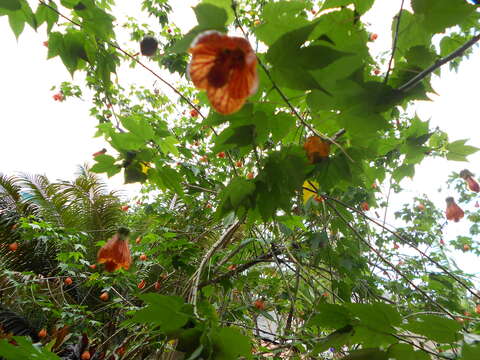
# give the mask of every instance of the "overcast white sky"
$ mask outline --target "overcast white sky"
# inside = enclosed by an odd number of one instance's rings
[[[46,60],[47,50],[42,44],[46,39],[44,26],[36,33],[29,28],[24,31],[17,43],[9,27],[7,17],[0,17],[0,37],[2,52],[0,59],[0,172],[10,174],[21,172],[46,174],[50,179],[72,179],[77,166],[86,162],[92,163],[91,154],[107,145],[101,138],[92,138],[98,121],[89,116],[89,99],[68,101],[61,103],[53,101],[51,86],[69,80],[70,76],[59,59]],[[480,140],[478,116],[478,83],[480,72],[478,65],[479,50],[475,50],[469,61],[464,61],[458,74],[449,72],[446,66],[443,70],[441,79],[434,81],[434,87],[439,95],[433,96],[434,102],[417,104],[416,109],[422,120],[431,119],[431,127],[438,126],[449,134],[451,140],[470,138],[470,144],[480,147]],[[444,198],[451,194],[447,191],[439,193],[436,189],[443,187],[451,171],[459,171],[466,167],[480,176],[480,153],[470,157],[471,163],[449,162],[439,159],[426,161],[417,169],[414,181],[405,181],[404,186],[407,190],[401,197],[393,199],[396,204],[410,201],[415,195],[428,194],[440,207],[444,207]],[[393,15],[398,11],[400,0],[380,1],[364,20],[370,23],[370,30],[378,34],[380,38],[371,46],[374,52],[390,49],[390,25]],[[195,24],[195,19],[191,6],[196,0],[173,1],[174,7],[173,21],[185,31]],[[138,67],[133,73],[121,72],[120,81],[135,79],[135,83],[153,84],[153,79]],[[112,188],[123,189],[133,196],[139,190],[137,185],[124,186],[122,176],[116,176],[108,180]],[[122,2],[121,14],[117,13],[117,20],[126,14],[132,15],[136,13],[137,2]],[[466,222],[448,225],[448,236],[466,232]],[[123,44],[132,49],[136,48],[137,44]]]

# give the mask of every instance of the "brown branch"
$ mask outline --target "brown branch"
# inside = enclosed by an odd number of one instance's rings
[[[470,48],[480,40],[480,34],[475,36],[470,40],[460,47],[445,57],[438,60],[433,64],[429,67],[418,74],[410,80],[396,90],[400,92],[407,92],[420,83],[423,79],[442,66],[455,58],[462,56],[464,52]]]
[[[257,258],[239,266],[234,270],[229,271],[217,277],[203,282],[198,285],[199,290],[200,289],[208,285],[214,284],[220,282],[225,279],[230,278],[238,274],[259,263],[272,261],[273,254],[270,252],[257,257]]]

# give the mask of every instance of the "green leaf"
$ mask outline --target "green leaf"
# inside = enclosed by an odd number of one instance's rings
[[[157,139],[156,142],[159,146],[161,150],[165,155],[169,154],[173,154],[175,156],[180,156],[180,154],[176,146],[174,145],[178,143],[178,141],[174,136],[169,136],[162,139]]]
[[[189,314],[184,312],[184,302],[182,298],[178,296],[168,296],[150,293],[146,294],[140,295],[138,296],[147,303],[146,307],[135,312],[133,318],[126,322],[130,323],[151,324],[159,326],[162,332],[167,333],[180,329],[187,323],[190,318]]]
[[[311,320],[309,321],[308,326],[317,326],[323,328],[341,328],[346,326],[351,323],[352,319],[352,315],[348,308],[341,305],[333,304],[326,304],[319,304],[317,307],[317,314],[313,316]]]
[[[28,337],[14,336],[13,339],[17,344],[16,346],[11,344],[5,339],[0,339],[0,356],[7,360],[33,359],[52,360],[61,360],[58,356],[44,348],[40,346],[33,345]]]
[[[114,148],[120,151],[127,150],[138,150],[145,144],[145,140],[139,137],[132,133],[112,133],[111,136],[111,143]]]
[[[353,316],[355,316],[360,319],[360,324],[378,332],[389,332],[393,331],[393,326],[398,326],[401,322],[401,318],[399,313],[393,306],[382,303],[364,304],[353,303],[351,304],[346,304],[345,307],[350,310]]]
[[[278,2],[267,2],[263,8],[263,11],[261,17],[263,19],[264,23],[256,27],[255,32],[257,38],[268,45],[272,45],[276,41],[285,34],[293,30],[307,25],[308,23],[302,12],[307,4],[303,1],[280,1]]]
[[[243,357],[248,359],[252,359],[250,338],[244,335],[236,328],[232,327],[221,328],[211,334],[213,346],[214,360],[228,360],[237,359]]]
[[[20,0],[0,0],[0,8],[11,11],[15,11],[21,9],[21,5]]]
[[[244,125],[246,126],[230,127],[225,130],[217,137],[215,141],[215,145],[211,150],[216,153],[222,150],[226,150],[238,147],[247,147],[251,148],[255,143],[255,125]]]
[[[95,159],[96,163],[91,167],[91,171],[97,173],[107,173],[108,177],[110,177],[114,175],[119,172],[120,172],[120,166],[114,164],[116,160],[113,157],[108,155],[103,154],[95,157]]]
[[[407,344],[394,344],[388,348],[388,358],[394,360],[428,360],[430,359],[429,355],[424,352],[420,351],[415,351],[411,345]]]
[[[231,180],[231,181],[220,194],[221,203],[218,209],[218,215],[224,215],[233,210],[237,210],[242,207],[245,208],[250,208],[251,196],[255,190],[255,184],[251,181],[249,181],[243,178],[237,177]]]
[[[464,140],[458,140],[448,144],[446,147],[447,151],[448,151],[446,157],[448,160],[459,161],[468,161],[466,157],[478,151],[480,149],[473,146],[465,145],[468,139]]]
[[[159,176],[164,187],[168,188],[176,192],[178,195],[183,196],[184,193],[181,185],[182,181],[182,176],[174,170],[166,166],[162,166],[157,163],[157,167],[156,168],[158,176]]]
[[[326,350],[331,347],[335,348],[339,348],[345,344],[347,344],[351,338],[354,332],[354,327],[348,325],[332,333],[326,337],[322,339],[316,344],[312,350],[312,354],[317,354]]]
[[[178,53],[186,52],[197,35],[207,30],[218,30],[223,32],[228,18],[227,12],[222,8],[206,3],[201,3],[194,8],[198,23],[198,25],[189,31],[181,40],[177,41],[173,47],[169,48],[170,51]]]
[[[462,348],[462,355],[460,359],[461,360],[478,360],[480,357],[480,345],[477,344],[473,345],[464,344]]]
[[[23,31],[25,26],[25,18],[22,12],[20,11],[17,11],[10,13],[8,17],[9,21],[9,24],[14,34],[17,39]]]
[[[432,315],[420,315],[413,318],[411,318],[408,323],[401,327],[420,335],[423,335],[432,340],[441,343],[452,343],[457,341],[461,338],[459,332],[463,326],[454,320]]]
[[[232,1],[230,0],[202,0],[202,4],[210,4],[216,7],[223,9],[227,14],[227,19],[225,25],[227,25],[233,22],[235,18],[234,12],[232,6]]]
[[[79,2],[74,6],[75,11],[82,19],[82,27],[93,34],[97,37],[101,39],[108,40],[114,36],[113,26],[113,22],[115,19],[113,16],[107,13],[96,5],[93,0],[82,0],[81,4],[84,6],[80,7],[78,6]]]
[[[371,8],[374,3],[375,0],[325,0],[323,7],[322,5],[322,10],[326,9],[339,7],[344,6],[351,4],[355,4],[355,9],[361,14],[365,13],[367,11]]]
[[[386,351],[378,349],[379,348],[365,348],[367,349],[362,349],[351,351],[347,356],[342,358],[342,360],[389,360],[389,358]]]
[[[434,62],[437,57],[436,53],[431,49],[424,46],[418,45],[420,46],[415,46],[410,48],[405,55],[406,59],[409,64],[418,66],[422,68],[426,68],[434,63]]]
[[[421,45],[428,47],[430,44],[431,36],[422,25],[417,16],[415,16],[410,12],[406,10],[402,10],[400,18],[401,19],[398,33],[397,44],[399,51],[396,57],[400,56],[404,52],[408,49],[414,46]],[[398,17],[396,17],[392,23],[392,34],[396,34],[397,21]]]
[[[442,32],[447,28],[460,24],[475,11],[475,7],[463,0],[450,0],[446,1],[430,0],[412,0],[412,7],[415,13],[416,14],[423,15],[423,21],[421,21],[422,26],[428,31],[432,33],[438,33]]]
[[[47,33],[50,33],[52,28],[53,28],[54,24],[56,24],[59,18],[59,17],[58,13],[57,13],[48,7],[41,3],[39,5],[35,14],[38,26],[42,25],[45,21],[47,24]],[[48,3],[49,6],[56,9],[58,7],[57,6],[54,2],[50,0]]]
[[[136,115],[130,115],[132,116],[122,117],[120,120],[123,126],[128,130],[139,138],[140,138],[147,142],[153,139],[155,135],[155,133],[153,129],[149,123],[144,117]]]

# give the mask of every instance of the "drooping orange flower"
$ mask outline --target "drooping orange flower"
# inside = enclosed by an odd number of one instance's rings
[[[330,151],[330,143],[323,141],[320,137],[316,136],[309,136],[303,146],[307,154],[307,157],[312,164],[320,162],[323,159],[328,158]]]
[[[466,182],[469,189],[474,192],[480,192],[480,186],[478,182],[474,179],[474,174],[469,171],[468,169],[465,169],[460,172],[460,177],[464,179]]]
[[[464,213],[462,209],[456,204],[454,199],[453,197],[449,197],[445,199],[447,204],[446,212],[446,216],[447,220],[453,220],[457,222],[462,218],[464,217]]]
[[[189,51],[192,55],[192,59],[188,69],[191,80],[198,89],[205,90],[212,106],[216,111],[222,114],[230,114],[239,110],[244,104],[247,98],[256,92],[258,85],[258,79],[256,67],[257,61],[255,53],[247,40],[240,37],[231,37],[215,31],[206,31],[197,36],[193,42]]]
[[[128,241],[129,230],[125,228],[120,228],[114,236],[98,251],[97,258],[98,263],[104,263],[106,271],[112,272],[121,268],[128,270],[132,262],[131,257]]]

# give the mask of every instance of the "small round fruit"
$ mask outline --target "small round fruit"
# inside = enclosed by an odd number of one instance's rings
[[[199,113],[196,109],[192,109],[190,112],[190,116],[193,118],[194,118],[198,117]]]
[[[104,301],[108,301],[109,297],[109,294],[106,292],[104,292],[99,296],[100,300]]]
[[[212,207],[212,205],[208,203],[207,205],[206,203],[206,208],[211,209]]]
[[[229,271],[233,271],[236,270],[237,266],[233,264],[231,265],[229,265],[228,268]]]
[[[420,211],[424,211],[425,209],[425,205],[421,203],[420,202],[417,206],[417,209]]]
[[[201,157],[200,160],[202,162],[208,162],[208,157],[205,155]]]
[[[140,284],[139,282],[137,286],[139,289],[143,289],[145,287],[146,283],[146,282],[145,280],[141,280]]]
[[[466,245],[463,245],[463,250],[465,251],[469,251],[470,250],[470,246],[468,244],[464,244]]]
[[[73,280],[69,277],[68,277],[64,279],[64,284],[67,286],[71,285],[73,282]]]
[[[47,332],[45,328],[42,328],[38,333],[38,337],[43,338],[45,338],[47,336]]]
[[[90,267],[89,268],[93,270],[95,270],[97,266],[96,264],[92,264],[88,266]]]
[[[142,262],[143,261],[147,260],[147,256],[145,254],[141,254],[139,258]]]
[[[371,34],[370,35],[370,41],[374,41],[378,38],[378,34],[374,33],[373,33]]]
[[[247,179],[253,179],[254,177],[254,176],[253,172],[249,172],[247,175]]]
[[[153,56],[157,50],[158,48],[158,42],[155,38],[149,36],[145,37],[144,37],[140,44],[140,48],[142,55],[149,56]]]
[[[253,306],[259,310],[265,310],[265,304],[263,300],[259,299],[258,299],[254,302]]]
[[[156,291],[160,290],[161,286],[161,283],[158,281],[156,281],[154,285],[155,290],[158,290]]]
[[[14,252],[17,251],[18,247],[18,243],[16,242],[14,242],[10,244],[9,243],[9,247],[10,251]]]
[[[241,168],[243,165],[242,161],[238,161],[235,163],[236,167]]]
[[[136,244],[140,244],[142,239],[141,236],[138,236],[135,241]]]
[[[218,158],[225,158],[225,152],[221,152],[217,154]]]
[[[369,206],[368,202],[365,201],[361,203],[360,206],[363,211],[367,211],[369,210]]]
[[[375,75],[379,75],[381,72],[381,70],[377,68],[375,68],[373,72],[374,72]]]
[[[123,205],[122,207],[121,205],[121,210],[125,212],[129,210],[130,206],[129,208],[129,205]]]
[[[445,245],[445,241],[442,239],[440,239],[440,245],[443,246]]]
[[[81,360],[90,360],[91,356],[89,351],[84,351],[81,356]]]

